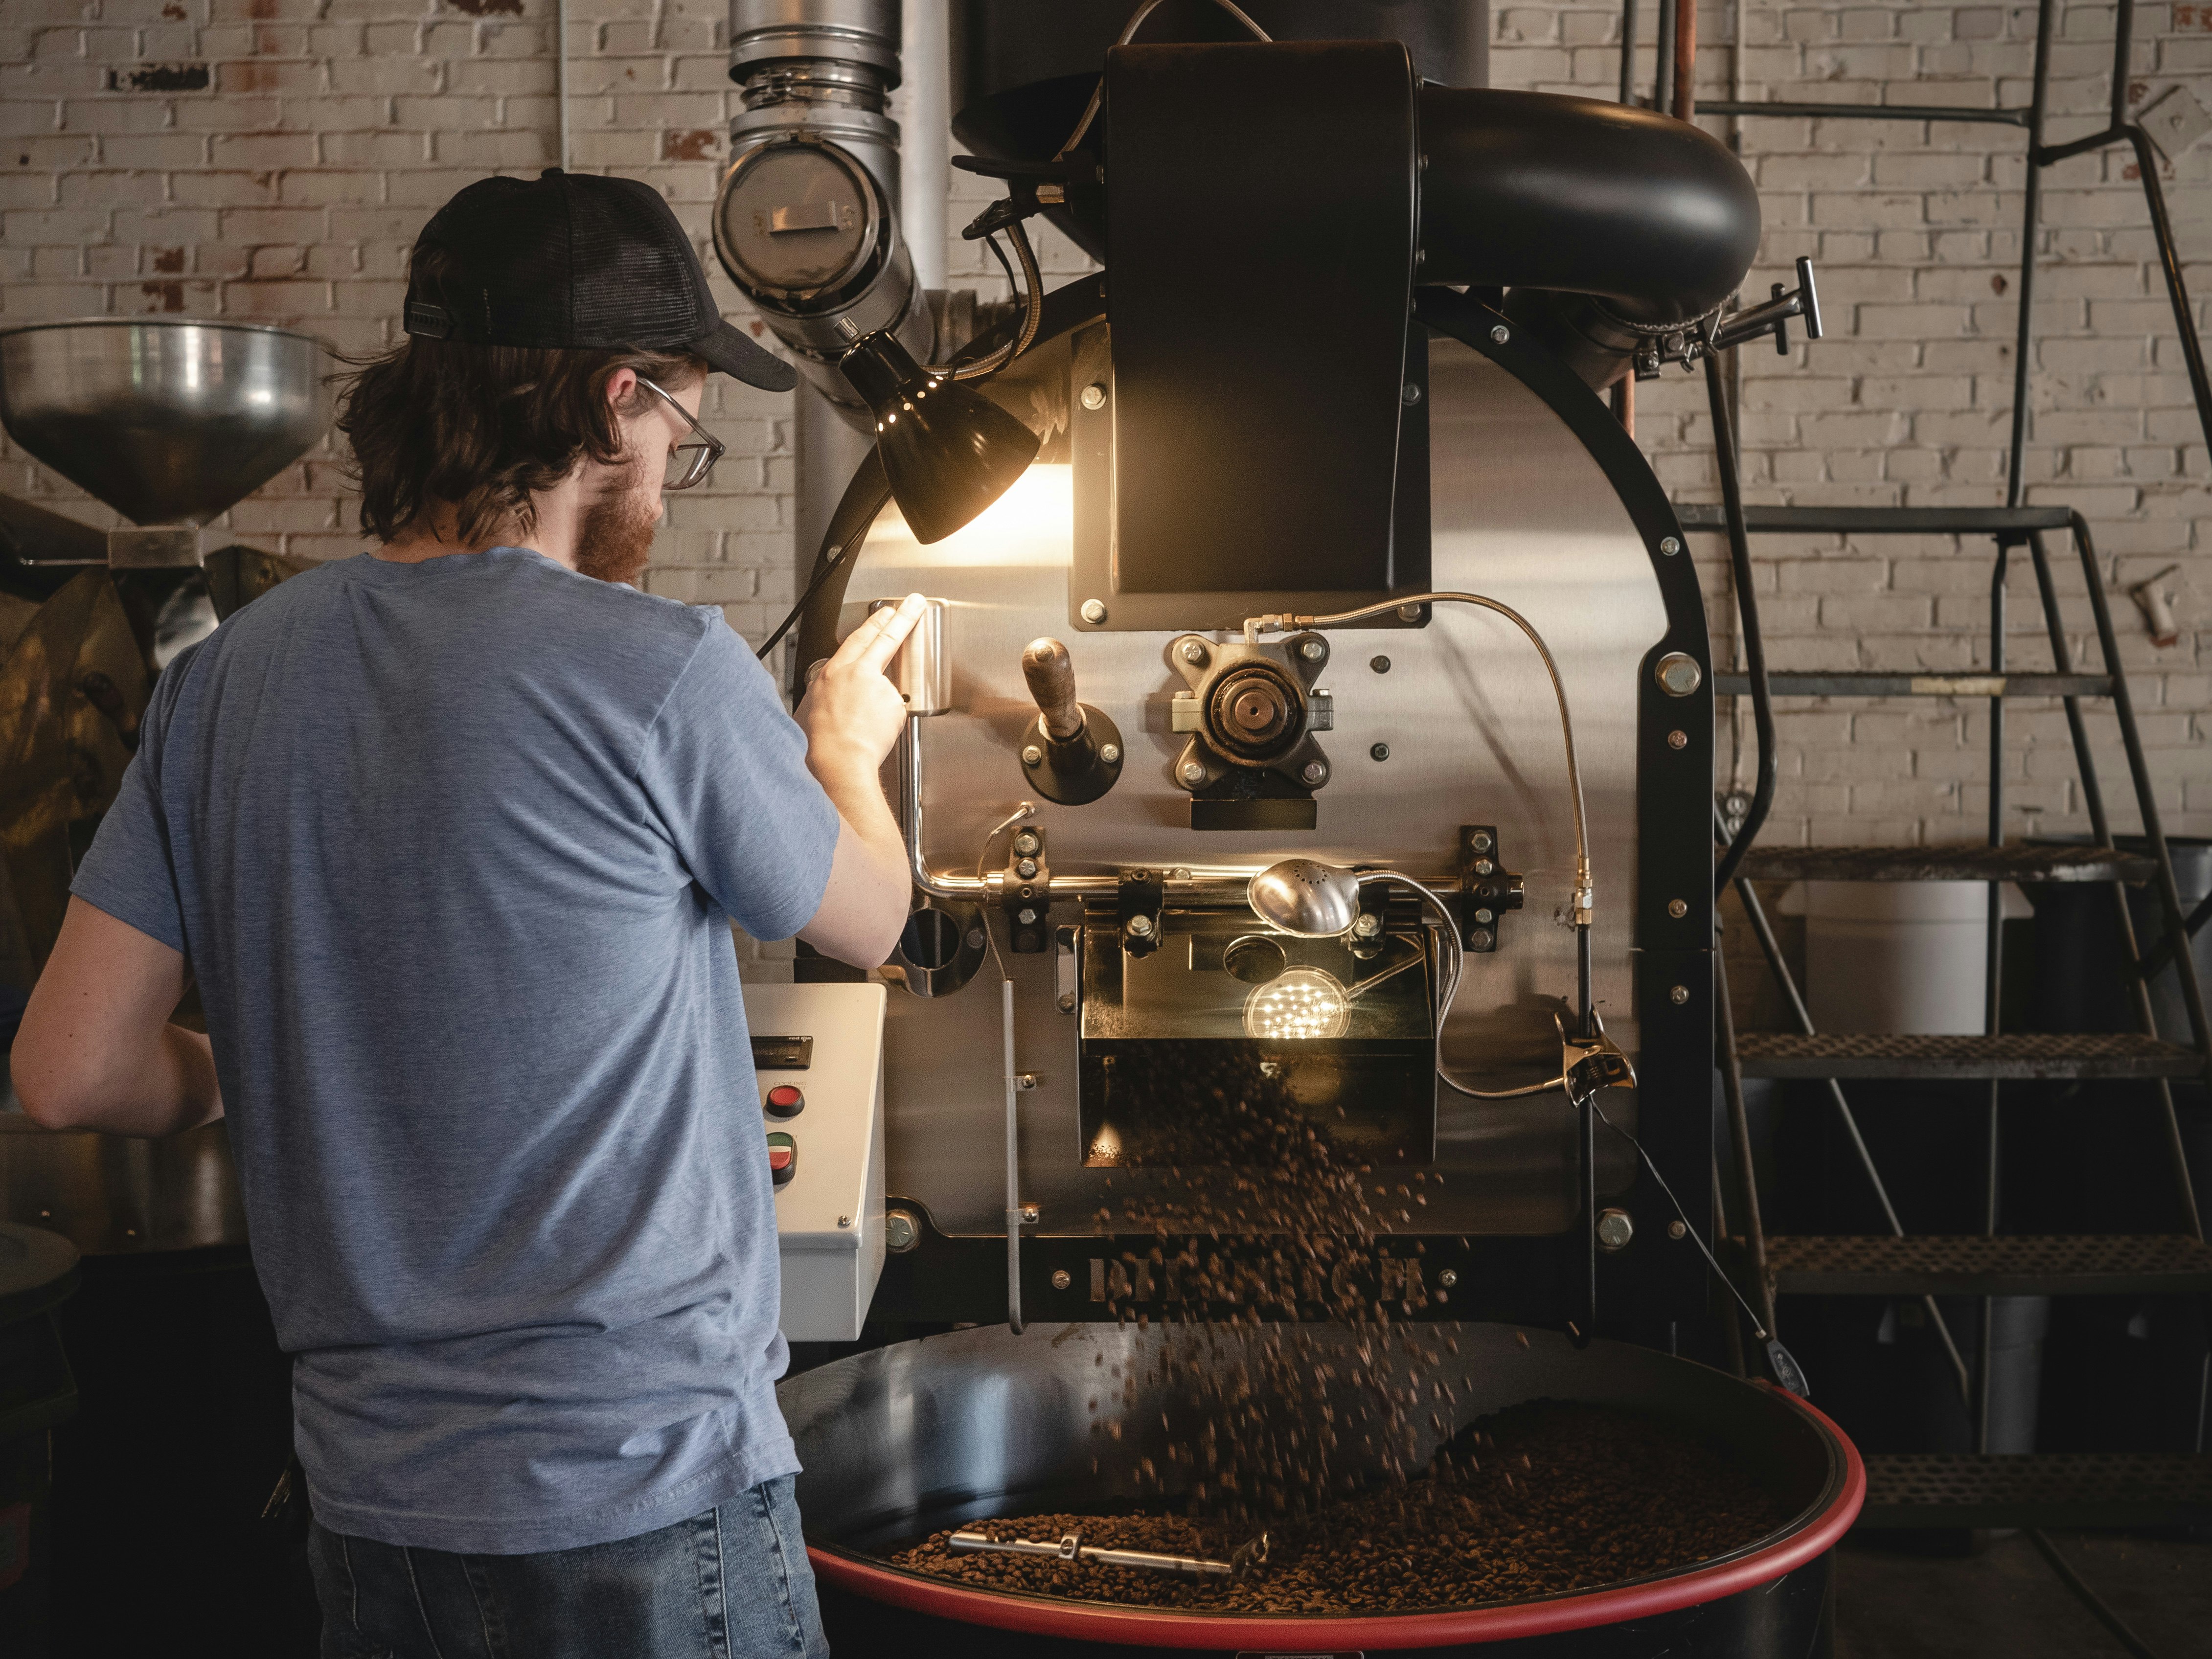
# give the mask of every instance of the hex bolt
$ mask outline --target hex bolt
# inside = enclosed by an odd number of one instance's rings
[[[1301,657],[1309,661],[1320,661],[1326,654],[1327,647],[1323,642],[1317,639],[1310,639],[1303,641],[1299,648]]]
[[[1025,879],[1031,879],[1036,876],[1039,866],[1036,859],[1024,858],[1018,860],[1016,866],[1018,875]]]
[[[1477,876],[1488,877],[1494,872],[1495,866],[1493,861],[1486,856],[1474,860],[1473,870]]]
[[[1669,731],[1666,740],[1670,748],[1676,750],[1680,750],[1686,748],[1689,740],[1686,732],[1679,729]]]
[[[1422,400],[1422,390],[1419,384],[1408,381],[1401,388],[1401,403],[1408,408],[1416,405]]]
[[[1668,994],[1671,1001],[1679,1006],[1686,1004],[1690,997],[1690,992],[1686,986],[1678,984],[1671,988]]]
[[[1491,850],[1493,844],[1493,837],[1486,831],[1478,831],[1470,837],[1470,844],[1474,850],[1479,853],[1486,853]]]
[[[1391,751],[1388,743],[1378,742],[1371,745],[1370,750],[1370,758],[1377,762],[1384,762],[1389,758]]]
[[[915,1217],[905,1211],[891,1210],[886,1212],[884,1222],[884,1241],[886,1249],[893,1252],[902,1252],[911,1249],[918,1241],[918,1231]]]
[[[850,1228],[852,1224],[850,1215],[839,1215],[836,1218],[836,1224],[841,1228]]]
[[[1112,743],[1101,744],[1098,751],[1098,757],[1102,763],[1109,765],[1118,764],[1121,757],[1121,752],[1119,745]]]
[[[1477,927],[1470,931],[1468,937],[1468,946],[1478,951],[1488,951],[1494,944],[1494,936],[1489,928]]]
[[[1202,763],[1194,760],[1184,763],[1181,769],[1182,780],[1187,784],[1194,786],[1204,782],[1206,774],[1206,769]]]
[[[1490,332],[1490,337],[1493,343],[1502,346],[1508,343],[1510,337],[1510,330],[1503,324],[1493,326]]]
[[[1208,661],[1210,654],[1205,643],[1196,639],[1185,641],[1181,648],[1181,655],[1186,662],[1194,665],[1201,665]]]
[[[1041,747],[1032,744],[1024,747],[1020,753],[1024,765],[1033,768],[1041,764],[1043,756]]]
[[[1393,666],[1389,656],[1379,654],[1370,659],[1370,665],[1371,670],[1377,674],[1388,673]]]
[[[1318,785],[1327,775],[1327,769],[1320,761],[1308,762],[1301,769],[1300,775],[1303,781],[1309,785]]]
[[[1493,923],[1495,920],[1494,913],[1487,908],[1477,909],[1474,914],[1474,921],[1486,927]]]
[[[1447,1290],[1456,1286],[1459,1276],[1455,1269],[1446,1267],[1438,1275],[1438,1284]]]
[[[1662,690],[1671,696],[1684,697],[1693,694],[1702,685],[1703,672],[1698,662],[1686,653],[1672,652],[1662,657],[1656,666],[1656,678]]]
[[[1679,1241],[1686,1237],[1688,1230],[1686,1222],[1678,1218],[1669,1223],[1667,1231],[1670,1239]]]
[[[1041,1217],[1038,1205],[1034,1202],[1025,1202],[1019,1205],[1018,1212],[1020,1220],[1023,1224],[1036,1224]]]
[[[1018,854],[1026,856],[1034,854],[1041,850],[1041,839],[1034,830],[1025,829],[1017,833],[1013,843],[1013,849]]]
[[[1398,606],[1397,614],[1401,621],[1410,623],[1418,623],[1421,619],[1422,607],[1417,604],[1407,604]]]
[[[1037,1087],[1040,1080],[1037,1074],[1027,1073],[1018,1074],[1016,1081],[1018,1088],[1023,1091],[1033,1091]]]
[[[1626,1248],[1634,1237],[1634,1225],[1630,1213],[1617,1207],[1607,1207],[1600,1212],[1596,1223],[1597,1241],[1601,1249],[1617,1251]]]
[[[1679,556],[1682,550],[1682,544],[1678,538],[1669,536],[1662,538],[1659,544],[1659,550],[1662,556]]]
[[[1070,1273],[1065,1269],[1054,1269],[1050,1277],[1051,1286],[1056,1291],[1064,1291],[1071,1287],[1073,1281]]]
[[[1143,914],[1131,915],[1127,925],[1127,930],[1132,936],[1141,939],[1150,939],[1155,932],[1155,925],[1152,916]]]
[[[1672,917],[1679,919],[1686,915],[1688,907],[1686,901],[1677,898],[1669,901],[1667,907],[1668,915]]]
[[[1363,912],[1355,918],[1351,930],[1353,937],[1363,939],[1374,939],[1382,930],[1382,917],[1372,912]]]
[[[1018,910],[1016,917],[1018,923],[1023,926],[1033,926],[1038,919],[1036,911],[1033,908],[1026,907]]]
[[[1096,599],[1085,600],[1080,608],[1079,614],[1083,621],[1092,625],[1101,624],[1106,621],[1109,612],[1103,602]]]
[[[1080,394],[1081,405],[1087,410],[1096,411],[1103,407],[1108,396],[1103,384],[1094,382],[1085,386]]]

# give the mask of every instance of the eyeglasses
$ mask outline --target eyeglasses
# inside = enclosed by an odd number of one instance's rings
[[[693,434],[695,441],[679,442],[670,447],[662,488],[665,491],[687,489],[704,482],[726,451],[726,446],[709,433],[670,392],[641,375],[637,382],[659,397],[679,415]]]

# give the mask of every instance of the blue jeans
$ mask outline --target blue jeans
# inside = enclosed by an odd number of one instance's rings
[[[467,1555],[377,1543],[313,1528],[308,1551],[323,1617],[322,1659],[827,1659],[828,1652],[789,1475],[758,1485],[715,1509],[649,1534],[605,1544],[529,1555]]]

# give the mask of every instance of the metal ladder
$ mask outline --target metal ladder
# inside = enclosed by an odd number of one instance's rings
[[[2087,523],[2067,507],[1927,509],[1744,507],[1746,533],[1990,534],[1998,541],[1991,584],[1991,662],[1984,673],[1765,672],[1770,696],[1984,696],[1990,699],[1991,780],[1987,843],[1939,847],[1747,848],[1729,875],[1797,1029],[1738,1035],[1723,1018],[1718,1043],[1731,1131],[1746,1175],[1749,1140],[1740,1085],[1742,1078],[1823,1080],[1893,1230],[1888,1237],[1765,1237],[1753,1184],[1740,1182],[1738,1224],[1763,1310],[1781,1293],[1893,1297],[2212,1294],[2212,1250],[2205,1246],[2172,1097],[2172,1079],[2212,1079],[2212,1048],[2193,960],[2187,951],[2142,951],[2126,908],[2125,885],[2154,883],[2166,941],[2181,936],[2185,923],[2127,686]],[[1984,880],[1991,893],[1985,988],[1988,1030],[1978,1036],[1819,1034],[1752,884],[1753,880]],[[2005,1082],[2035,1079],[2142,1080],[2159,1094],[2180,1233],[2054,1237],[2004,1235],[1997,1171]],[[2212,1458],[2192,1455],[1870,1455],[1866,1527],[2168,1526],[2212,1520]],[[2129,1034],[2008,1033],[1999,1029],[2001,886],[2007,882],[2102,883],[2112,891],[2140,1030]],[[1988,1082],[1984,1232],[1970,1236],[1909,1235],[1898,1217],[1851,1112],[1845,1081],[1905,1079]],[[2057,696],[2064,703],[2094,845],[2023,845],[2004,842],[2003,709],[2009,698]],[[2079,706],[2085,696],[2109,698],[2118,717],[2149,854],[2117,849]],[[2053,659],[2050,671],[2011,672],[2005,663],[2006,584],[2011,548],[2028,547]],[[2080,672],[2071,661],[2045,536],[2069,532],[2084,568],[2105,671]],[[2193,1028],[2185,1044],[2156,1032],[2145,980],[2172,958]],[[1985,1442],[1990,1321],[1984,1314],[1979,1366],[1954,1358]],[[1721,508],[1680,507],[1686,530],[1725,530]],[[1753,674],[1717,676],[1718,692],[1751,695]]]
[[[1921,1297],[1945,1344],[1983,1449],[1966,1455],[1869,1456],[1863,1525],[1879,1528],[2026,1528],[2060,1573],[2133,1651],[2144,1650],[2033,1529],[2056,1526],[2154,1526],[2212,1522],[2212,1458],[2197,1452],[2165,1455],[1990,1455],[1986,1449],[1990,1320],[1984,1303],[1978,1368],[1960,1354],[1934,1299],[1936,1296],[2212,1294],[2212,1252],[2205,1247],[2172,1100],[2173,1078],[2212,1079],[2212,1038],[2187,941],[2212,908],[2184,918],[2087,524],[2070,508],[2022,505],[2041,175],[2055,161],[2120,143],[2133,147],[2201,424],[2212,440],[2212,392],[2148,135],[2126,108],[2134,0],[2117,0],[2109,125],[2063,146],[2045,140],[2056,0],[2038,0],[2034,76],[2027,107],[1731,101],[1692,105],[1696,11],[1680,0],[1659,0],[1658,108],[1752,120],[1763,116],[1992,123],[2021,131],[2027,156],[2006,505],[1984,508],[1747,507],[1740,498],[1731,412],[1716,361],[1706,365],[1723,503],[1678,508],[1685,530],[1725,532],[1729,544],[1746,673],[1717,676],[1717,691],[1752,698],[1760,757],[1753,806],[1733,842],[1716,811],[1717,893],[1733,884],[1796,1029],[1735,1034],[1720,952],[1716,951],[1718,1054],[1739,1180],[1742,1257],[1754,1301],[1771,1330],[1777,1293]],[[1777,781],[1772,696],[1987,696],[1990,711],[1989,829],[1986,845],[1936,848],[1772,848],[1754,844]],[[1760,532],[1992,536],[1990,666],[1981,674],[1767,672],[1747,541]],[[1972,879],[1990,884],[1986,1032],[1967,1036],[1863,1036],[1817,1033],[1752,885],[1752,880]],[[2159,1095],[2182,1231],[2144,1236],[2030,1237],[2002,1234],[1998,1164],[2005,1081],[2036,1079],[2141,1079]],[[2111,889],[2139,1030],[2131,1035],[2008,1033],[2000,1030],[2002,884],[2058,881],[2104,883]],[[1907,1234],[1851,1111],[1846,1081],[1909,1079],[1986,1081],[1989,1087],[1983,1233],[1964,1237]],[[1742,1078],[1821,1079],[1891,1231],[1874,1237],[1765,1237],[1760,1224]],[[2004,710],[2009,698],[2056,696],[2063,700],[2094,843],[2090,848],[2007,845],[2004,835]],[[2149,855],[2116,848],[2080,709],[2082,698],[2108,698],[2118,720]],[[2028,549],[2052,656],[2050,671],[2012,673],[2005,664],[2007,580],[2014,550]],[[2076,671],[2063,629],[2045,537],[2068,533],[2082,563],[2104,669]],[[2157,1033],[2147,983],[2170,959],[2176,965],[2191,1028],[2185,1045]],[[2158,891],[2161,939],[2147,952],[2136,939],[2124,889],[2148,880]],[[1633,101],[1636,0],[1623,0],[1621,99]]]

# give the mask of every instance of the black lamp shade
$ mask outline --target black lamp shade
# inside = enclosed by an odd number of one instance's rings
[[[842,372],[870,405],[878,431],[878,447],[894,498],[919,542],[933,544],[951,534],[979,515],[1024,472],[1039,451],[1040,439],[1016,418],[973,390],[943,375],[929,374],[889,332],[878,331],[858,342],[840,362]]]

